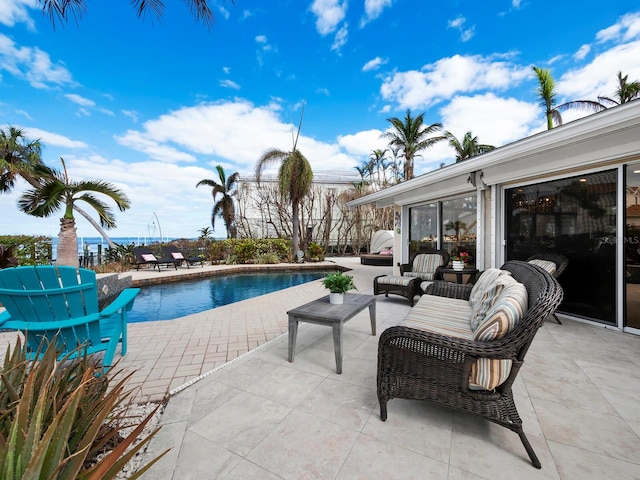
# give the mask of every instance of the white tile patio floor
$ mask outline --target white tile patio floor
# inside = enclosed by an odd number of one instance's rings
[[[567,320],[561,325],[548,321],[536,336],[515,389],[519,408],[529,438],[543,465],[541,471],[532,467],[516,433],[472,416],[436,407],[424,402],[396,399],[389,401],[389,420],[380,422],[375,388],[377,337],[372,336],[366,310],[347,323],[344,332],[344,374],[336,375],[331,330],[325,327],[301,323],[294,362],[287,362],[287,334],[279,336],[171,397],[161,420],[163,427],[148,449],[147,458],[169,447],[171,451],[142,478],[146,479],[449,479],[631,479],[640,479],[640,338]],[[324,294],[323,288],[316,283],[242,302],[228,309],[222,317],[229,319],[285,324],[287,310]],[[408,302],[399,296],[379,297],[377,306],[378,334],[401,319],[409,310]],[[391,268],[364,266],[347,258],[360,293],[371,293],[373,277]]]
[[[398,399],[390,400],[388,421],[380,422],[376,394],[377,337],[371,335],[367,310],[345,324],[343,374],[337,376],[330,328],[301,323],[294,362],[287,362],[287,310],[327,294],[318,281],[308,284],[172,321],[135,324],[129,326],[129,351],[118,366],[139,371],[133,379],[140,388],[139,398],[156,400],[206,372],[213,372],[171,396],[161,419],[162,429],[149,445],[145,461],[169,447],[169,453],[141,477],[145,480],[231,479],[531,479],[640,479],[640,337],[566,320],[561,325],[549,320],[537,334],[514,389],[526,432],[543,465],[541,471],[533,468],[516,434],[482,419],[433,406],[425,402]],[[400,296],[379,297],[377,304],[378,333],[400,321],[410,308],[408,302]],[[373,276],[391,272],[391,267],[361,266],[357,259],[332,259],[351,268],[360,293],[372,293]],[[142,279],[152,273],[133,273]]]

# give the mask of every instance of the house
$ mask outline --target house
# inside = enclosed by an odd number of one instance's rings
[[[445,248],[451,253],[467,251],[479,270],[500,265],[508,260],[525,259],[536,253],[557,252],[569,257],[569,265],[559,280],[566,294],[557,314],[640,335],[640,108],[640,101],[633,101],[523,139],[477,157],[439,169],[403,183],[349,202],[350,207],[371,203],[379,207],[394,206],[398,220],[394,264],[407,262],[412,254],[423,247]]]

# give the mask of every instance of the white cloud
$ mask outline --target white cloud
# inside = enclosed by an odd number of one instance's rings
[[[333,51],[340,51],[341,47],[345,45],[347,41],[348,31],[348,25],[346,22],[336,33],[331,49]]]
[[[0,24],[3,24],[9,27],[13,27],[17,24],[22,23],[26,24],[29,29],[34,29],[34,23],[30,15],[29,9],[37,9],[38,5],[33,0],[0,0]]]
[[[314,0],[310,8],[312,12],[316,15],[316,29],[322,36],[332,33],[337,30],[338,26],[345,18],[348,5],[347,1],[340,2],[339,0]]]
[[[329,97],[331,95],[329,89],[325,87],[321,87],[316,89],[316,93]]]
[[[39,139],[45,146],[54,146],[72,149],[79,149],[88,148],[88,146],[85,142],[74,140],[62,135],[31,127],[25,127],[24,130],[26,138]]]
[[[255,37],[255,41],[258,43],[262,44],[267,43],[267,39],[266,35],[258,35]]]
[[[450,28],[454,28],[458,29],[462,27],[466,20],[464,17],[460,16],[453,20],[449,20],[448,23],[448,27]]]
[[[530,75],[530,66],[523,67],[503,60],[499,57],[465,56],[455,55],[424,66],[419,70],[412,70],[404,72],[396,72],[388,76],[384,80],[380,90],[382,98],[386,101],[395,102],[399,108],[427,108],[458,93],[479,91],[488,89],[501,90],[512,88]]]
[[[226,80],[221,80],[219,83],[221,87],[228,88],[238,90],[240,89],[240,85],[233,81],[228,79],[224,79]]]
[[[74,85],[71,74],[66,68],[61,65],[57,65],[52,62],[48,54],[37,47],[18,47],[13,40],[4,35],[0,34],[0,73],[3,69],[15,77],[27,80],[33,88],[44,89],[49,88],[53,85]]]
[[[628,41],[640,37],[640,12],[634,12],[622,16],[617,23],[607,28],[600,31],[596,34],[596,39],[598,42],[615,41]]]
[[[455,19],[448,22],[448,27],[456,29],[460,31],[461,39],[462,43],[468,41],[475,35],[475,26],[470,27],[465,30],[464,25],[466,22],[466,18],[460,16]]]
[[[521,0],[512,0],[512,7],[515,9],[519,9],[521,5]]]
[[[93,101],[76,94],[65,94],[64,96],[72,102],[82,106],[92,107],[96,105],[97,104]]]
[[[573,55],[573,58],[577,61],[583,60],[589,53],[591,50],[591,46],[587,44],[581,46],[577,52]]]
[[[394,0],[365,0],[365,16],[361,19],[360,26],[362,27],[379,17],[383,13],[384,9],[391,6]]]
[[[377,70],[380,66],[386,64],[388,61],[388,59],[383,59],[380,57],[375,57],[375,58],[365,63],[366,64],[362,67],[362,71],[366,72],[367,71]]]
[[[127,117],[131,118],[134,123],[137,123],[138,119],[138,112],[133,110],[121,110],[121,113]]]
[[[383,149],[387,148],[387,141],[381,138],[380,137],[383,132],[377,129],[372,129],[351,134],[338,137],[338,144],[349,154],[360,157],[366,157],[370,154],[372,150],[379,149]]]

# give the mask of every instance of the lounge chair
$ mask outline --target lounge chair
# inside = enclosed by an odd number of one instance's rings
[[[186,264],[189,269],[190,265],[199,263],[203,268],[204,264],[204,258],[198,257],[185,257],[179,250],[175,245],[166,245],[162,247],[162,251],[165,258],[176,260],[180,262],[180,264],[186,263]]]
[[[28,359],[35,359],[38,353],[42,354],[43,342],[55,342],[62,351],[61,357],[105,352],[102,363],[105,370],[113,365],[113,357],[118,343],[121,342],[121,355],[125,356],[127,347],[127,313],[132,307],[139,288],[125,288],[112,303],[99,311],[96,274],[91,270],[66,266],[25,266],[0,270],[0,301],[6,309],[0,317],[0,328],[4,330],[18,330],[24,333]]]
[[[155,257],[155,256],[149,247],[141,246],[139,247],[134,247],[133,252],[136,258],[136,270],[139,270],[140,266],[147,265],[151,265],[154,270],[157,266],[159,272],[162,265],[169,267],[172,266],[177,270],[177,266],[183,261],[177,260],[171,257],[159,259]]]

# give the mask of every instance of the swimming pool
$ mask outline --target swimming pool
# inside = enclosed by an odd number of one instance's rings
[[[174,319],[254,297],[305,283],[325,277],[328,272],[320,271],[312,272],[298,272],[235,274],[224,276],[215,276],[191,280],[153,285],[142,287],[128,316],[129,323]]]

